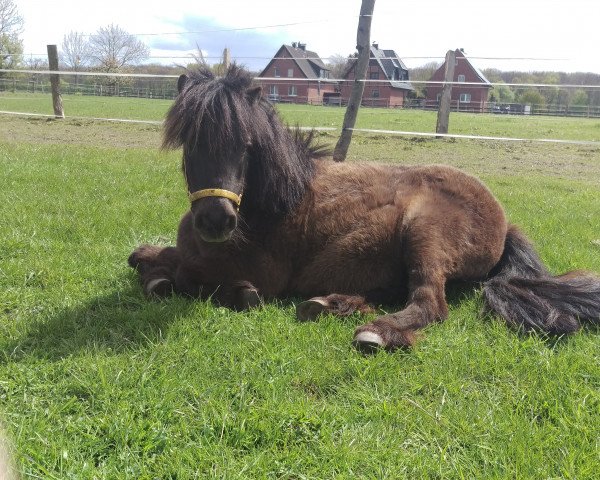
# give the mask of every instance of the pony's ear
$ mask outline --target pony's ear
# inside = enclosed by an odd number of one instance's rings
[[[187,75],[183,74],[178,78],[177,84],[178,92],[181,93],[188,79]]]
[[[252,87],[246,90],[246,95],[251,104],[256,103],[260,98],[262,94],[262,87],[260,86],[255,86],[257,87]]]

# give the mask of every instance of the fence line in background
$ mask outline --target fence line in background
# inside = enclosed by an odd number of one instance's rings
[[[484,141],[494,141],[530,143],[569,144],[573,145],[596,146],[600,146],[600,141],[586,141],[554,139],[534,139],[506,137],[469,135],[459,134],[446,134],[422,132],[417,132],[390,130],[371,129],[351,128],[352,132],[393,135],[415,137],[436,137]],[[159,126],[163,124],[163,121],[109,118],[78,116],[65,116],[65,119],[96,121],[102,121],[116,123],[150,124]],[[8,115],[30,117],[55,118],[55,115],[32,113],[4,111],[0,111],[0,115]],[[310,130],[334,132],[338,132],[342,129],[335,127],[299,127],[303,130]]]
[[[309,79],[305,78],[283,77],[254,77],[254,80],[261,81],[282,81],[295,83],[300,82],[309,82],[338,83],[349,82],[353,83],[356,81],[375,84],[396,83],[404,83],[430,85],[442,85],[447,84],[467,86],[478,86],[485,89],[489,86],[503,86],[525,88],[529,87],[542,88],[566,88],[589,89],[600,89],[600,85],[562,84],[522,83],[514,83],[492,82],[485,84],[478,82],[452,82],[421,80],[392,80],[370,79],[358,79],[358,80],[322,78]],[[57,74],[63,76],[86,76],[107,77],[156,78],[174,79],[179,77],[179,75],[167,74],[121,73],[91,72],[66,71],[54,70],[22,70],[0,69],[0,73],[30,74],[49,75]]]

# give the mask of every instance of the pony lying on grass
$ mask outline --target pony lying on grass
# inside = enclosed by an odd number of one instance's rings
[[[203,69],[179,77],[179,93],[166,118],[163,147],[183,147],[183,167],[192,208],[181,219],[176,247],[139,246],[130,256],[129,265],[138,269],[146,294],[163,296],[175,293],[212,298],[223,305],[238,309],[256,306],[260,300],[294,295],[310,298],[296,307],[299,320],[315,319],[322,311],[340,315],[370,310],[370,302],[391,302],[406,298],[406,307],[397,312],[383,315],[356,330],[353,343],[359,350],[394,349],[414,344],[415,331],[448,316],[444,285],[450,281],[482,281],[485,305],[512,326],[558,334],[578,331],[581,321],[600,322],[600,277],[576,271],[556,278],[548,272],[523,234],[506,220],[503,209],[488,189],[477,179],[449,166],[395,166],[371,164],[337,163],[324,159],[328,152],[313,144],[313,134],[287,129],[248,73],[234,64],[222,79]]]

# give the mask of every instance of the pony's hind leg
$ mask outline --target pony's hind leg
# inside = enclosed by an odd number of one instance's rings
[[[366,353],[371,353],[379,349],[392,350],[413,346],[416,340],[416,331],[435,321],[442,321],[447,317],[448,311],[444,289],[445,279],[438,275],[427,275],[419,274],[409,280],[409,299],[405,308],[397,312],[381,316],[371,323],[358,327],[355,333],[353,343],[357,349]]]
[[[316,319],[319,315],[329,313],[338,316],[347,316],[356,312],[363,313],[369,313],[374,311],[373,307],[367,303],[364,297],[360,296],[353,296],[336,294],[332,294],[324,297],[314,297],[306,301],[299,303],[296,308],[296,316],[299,321],[311,321]]]
[[[164,297],[173,293],[175,289],[175,282],[174,280],[175,272],[179,263],[179,256],[177,250],[173,247],[163,247],[151,245],[141,245],[128,257],[128,264],[138,271],[144,291],[147,296],[153,296]]]

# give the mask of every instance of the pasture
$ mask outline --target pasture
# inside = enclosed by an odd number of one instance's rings
[[[163,301],[147,301],[125,259],[140,242],[172,244],[179,219],[188,206],[180,170],[180,152],[160,153],[160,126],[68,119],[64,121],[0,116],[0,404],[0,420],[9,436],[22,478],[310,478],[594,478],[600,469],[600,331],[588,328],[569,338],[551,338],[512,331],[497,319],[480,316],[481,299],[477,288],[449,288],[450,316],[444,323],[429,327],[414,349],[365,357],[351,348],[352,332],[366,320],[357,316],[342,320],[326,317],[315,323],[301,324],[294,319],[294,298],[240,314],[203,302],[174,298]],[[505,206],[510,220],[524,229],[553,273],[582,268],[600,272],[600,150],[599,146],[440,140],[361,134],[354,137],[348,161],[366,159],[387,162],[452,164],[481,177]],[[600,140],[599,120],[513,117],[453,114],[450,132],[485,135]],[[170,102],[127,99],[69,97],[64,99],[66,115],[152,119],[161,119]],[[436,116],[428,112],[365,110],[359,116],[359,127],[432,131]],[[280,109],[288,122],[319,126],[341,125],[342,109],[286,105]],[[1,95],[0,109],[50,113],[49,97]],[[321,133],[322,142],[334,143],[336,133]]]

